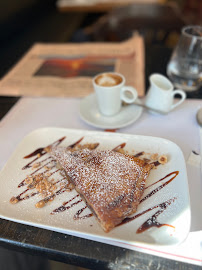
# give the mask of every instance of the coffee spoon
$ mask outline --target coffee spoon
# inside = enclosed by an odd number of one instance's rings
[[[196,117],[198,123],[202,128],[202,106],[198,111]]]
[[[133,104],[144,108],[151,111],[155,112],[159,114],[165,114],[163,115],[168,114],[166,112],[156,109],[148,107],[147,105],[140,103],[138,103],[134,102]]]

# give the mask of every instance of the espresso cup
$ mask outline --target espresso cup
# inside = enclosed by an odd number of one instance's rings
[[[145,100],[145,105],[151,108],[167,113],[175,108],[181,104],[185,100],[186,96],[185,92],[182,90],[174,90],[174,87],[172,83],[164,76],[160,74],[152,74],[149,78],[150,82],[150,86]],[[174,98],[176,94],[180,95],[180,97],[179,101],[175,102],[174,103]]]
[[[99,74],[93,78],[93,86],[95,91],[96,97],[97,102],[100,113],[106,116],[112,116],[117,114],[121,111],[122,101],[123,101],[130,104],[134,102],[138,96],[136,89],[131,86],[126,86],[125,83],[125,79],[123,75],[118,73],[112,72],[105,72],[107,73],[103,73]]]

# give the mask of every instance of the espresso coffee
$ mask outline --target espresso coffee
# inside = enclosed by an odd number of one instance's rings
[[[121,74],[110,72],[105,72],[103,73],[98,75],[94,77],[92,81],[95,92],[96,102],[98,106],[99,112],[105,116],[112,116],[117,114],[121,111],[122,101],[125,101],[127,103],[133,103],[137,97],[138,95],[136,90],[131,86],[126,86],[125,83],[125,79],[123,75]],[[128,97],[128,92],[130,92],[132,96],[133,97]]]
[[[123,81],[121,77],[119,75],[107,73],[105,75],[105,73],[100,75],[95,79],[95,83],[100,86],[107,87],[112,87],[118,85]]]

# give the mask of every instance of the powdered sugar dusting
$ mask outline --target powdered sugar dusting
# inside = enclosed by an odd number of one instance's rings
[[[83,149],[82,151],[70,151],[63,148],[53,149],[53,153],[56,158],[61,164],[76,186],[79,191],[87,197],[90,202],[96,207],[109,207],[115,206],[123,199],[131,203],[134,198],[131,194],[136,186],[138,180],[142,175],[142,166],[140,166],[135,162],[131,156],[107,150],[103,151]],[[140,187],[144,186],[144,182],[141,186]],[[138,193],[138,190],[134,191]]]

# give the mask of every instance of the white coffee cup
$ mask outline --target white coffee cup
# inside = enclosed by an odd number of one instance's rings
[[[167,113],[175,108],[181,104],[185,100],[186,96],[185,92],[182,90],[174,90],[174,87],[172,83],[164,76],[160,74],[152,74],[149,78],[150,82],[150,86],[145,100],[145,105],[151,108]],[[174,102],[174,98],[178,93],[181,97],[180,100],[176,102]]]
[[[96,75],[93,79],[93,85],[95,92],[98,106],[99,110],[103,115],[108,116],[112,116],[120,112],[122,104],[122,100],[123,101],[127,103],[132,103],[137,99],[138,95],[138,94],[135,88],[131,86],[125,86],[125,79],[123,75],[115,72],[105,72],[107,73],[103,73]]]

